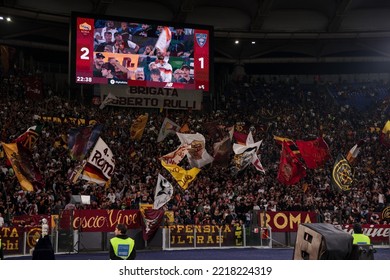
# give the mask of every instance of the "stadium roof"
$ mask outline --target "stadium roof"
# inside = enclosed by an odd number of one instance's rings
[[[0,21],[0,44],[4,44],[68,52],[69,29],[68,25],[71,11],[138,18],[209,25],[215,26],[215,58],[217,62],[267,63],[272,62],[342,62],[389,61],[390,53],[390,1],[386,0],[247,0],[240,1],[228,0],[93,0],[86,1],[74,0],[61,0],[57,1],[47,0],[2,0],[0,6],[0,17],[12,16],[12,22]],[[237,39],[240,44],[234,44]]]

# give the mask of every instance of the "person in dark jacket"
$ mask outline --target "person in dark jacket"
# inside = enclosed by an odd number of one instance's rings
[[[38,240],[33,251],[32,258],[34,260],[55,260],[55,256],[52,244],[48,235],[45,235]]]
[[[115,237],[111,238],[110,240],[109,251],[109,255],[111,260],[131,260],[135,259],[136,255],[135,242],[133,239],[127,236],[127,229],[126,225],[122,224],[118,224],[115,229],[114,234],[115,232]]]

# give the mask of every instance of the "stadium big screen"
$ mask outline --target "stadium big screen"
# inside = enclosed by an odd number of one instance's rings
[[[177,24],[147,20],[106,16],[101,16],[72,13],[71,20],[70,62],[71,72],[71,81],[77,84],[101,84],[139,86],[182,89],[209,91],[210,83],[210,67],[211,63],[210,48],[213,32],[212,26],[205,26],[185,24]]]

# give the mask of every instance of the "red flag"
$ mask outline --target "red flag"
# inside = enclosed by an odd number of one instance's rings
[[[14,141],[15,143],[19,143],[20,144],[26,148],[31,151],[35,147],[42,129],[42,128],[41,124],[40,126],[33,126],[27,129],[27,131],[22,134],[16,139]]]
[[[144,211],[144,215],[142,215],[141,220],[143,235],[143,239],[146,241],[150,239],[154,236],[158,229],[163,219],[164,215],[164,210],[160,208],[161,209],[145,209]]]
[[[233,135],[235,139],[238,144],[244,145],[246,144],[246,140],[248,136],[248,135],[243,133],[237,132],[235,131]]]
[[[318,139],[308,141],[296,140],[296,145],[298,146],[300,153],[306,164],[308,168],[313,169],[323,166],[328,159],[330,158],[329,149],[327,144],[322,137],[316,138]]]
[[[213,164],[218,165],[224,166],[228,166],[229,164],[229,160],[232,150],[232,146],[231,141],[229,137],[225,137],[224,139],[218,142],[214,143],[213,147],[214,151],[213,155],[214,159]]]
[[[44,186],[45,183],[39,169],[36,165],[30,151],[19,143],[12,143],[8,144],[1,142],[5,152],[11,164],[17,178],[22,188],[27,191],[31,192],[35,190],[40,189]]]
[[[204,123],[203,126],[204,128],[207,132],[208,137],[211,139],[222,139],[222,138],[224,135],[224,127],[219,125],[217,121],[211,121],[213,122]]]
[[[280,183],[286,185],[292,185],[296,183],[301,179],[306,176],[306,169],[303,164],[299,159],[292,151],[289,147],[288,142],[283,142],[282,146],[282,150],[279,167],[277,178]]]

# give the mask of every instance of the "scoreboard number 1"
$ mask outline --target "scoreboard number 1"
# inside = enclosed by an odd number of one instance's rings
[[[197,59],[200,61],[200,68],[203,69],[204,69],[204,57],[201,57]]]
[[[82,53],[80,57],[80,59],[85,60],[89,60],[89,49],[86,47],[82,47],[80,50]]]

